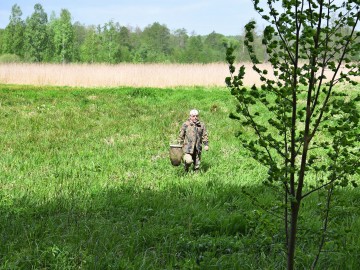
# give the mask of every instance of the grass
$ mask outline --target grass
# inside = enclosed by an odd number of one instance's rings
[[[267,172],[250,158],[234,135],[240,127],[227,116],[235,106],[235,102],[226,89],[220,87],[142,88],[98,88],[46,87],[0,85],[0,133],[1,137],[0,176],[0,269],[246,269],[283,269],[284,263],[282,225],[279,219],[269,213],[277,195],[272,189],[261,184]],[[332,209],[333,214],[326,249],[319,264],[320,269],[357,269],[359,265],[359,190],[347,188],[336,191],[337,206]],[[181,126],[191,108],[197,108],[209,131],[210,151],[204,152],[200,174],[185,174],[182,167],[172,167],[169,158],[169,144],[177,135]],[[309,267],[316,250],[316,237],[319,233],[321,209],[317,206],[322,194],[317,193],[306,201],[301,219],[297,256],[298,269]]]

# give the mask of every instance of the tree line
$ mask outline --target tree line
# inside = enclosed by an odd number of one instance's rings
[[[67,63],[109,63],[114,64],[123,62],[138,63],[201,63],[224,62],[226,53],[224,44],[231,44],[235,49],[234,54],[238,62],[245,62],[251,60],[248,52],[244,44],[245,34],[236,36],[227,36],[214,32],[207,35],[198,35],[194,33],[189,34],[185,28],[170,31],[166,25],[155,22],[142,29],[138,27],[124,26],[111,20],[103,25],[85,25],[78,22],[72,23],[71,14],[67,9],[61,9],[59,17],[53,11],[49,17],[41,4],[35,4],[33,13],[23,21],[22,16],[22,11],[19,5],[15,4],[12,7],[8,25],[4,29],[0,29],[0,62],[13,62],[17,61],[32,62]],[[254,30],[253,32],[255,53],[260,61],[267,61],[266,47],[262,44],[263,36],[262,31]],[[360,60],[359,55],[353,59]]]
[[[35,4],[33,13],[23,21],[22,16],[22,11],[19,5],[15,4],[12,7],[8,25],[4,29],[0,29],[0,57],[5,61],[46,62],[57,63],[69,63],[73,62],[84,63],[109,63],[114,64],[123,62],[144,63],[200,63],[225,62],[225,52],[224,43],[231,43],[238,48],[237,57],[239,61],[250,61],[248,54],[244,49],[243,36],[225,36],[219,33],[213,32],[207,35],[189,34],[185,28],[170,31],[166,25],[155,22],[142,29],[138,27],[124,26],[111,20],[103,25],[84,25],[79,22],[72,23],[71,14],[67,9],[62,9],[58,17],[53,11],[49,17],[41,4]],[[258,35],[260,60],[265,54],[261,44],[261,35]]]

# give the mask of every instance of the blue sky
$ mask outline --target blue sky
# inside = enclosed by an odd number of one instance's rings
[[[185,28],[189,35],[193,33],[203,35],[209,34],[213,31],[226,35],[237,35],[242,33],[244,25],[251,19],[257,19],[261,28],[261,20],[253,9],[251,0],[141,0],[61,0],[0,0],[0,28],[5,28],[9,21],[12,6],[18,3],[23,13],[22,19],[25,19],[32,14],[36,3],[40,3],[49,17],[53,11],[58,17],[62,9],[68,9],[72,16],[74,22],[78,21],[83,24],[88,25],[95,24],[93,25],[103,24],[112,20],[119,23],[124,26],[140,27],[142,29],[150,24],[157,22],[164,24],[172,31],[181,28]]]

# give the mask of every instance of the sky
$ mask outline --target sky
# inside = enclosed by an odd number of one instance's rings
[[[255,19],[261,28],[261,20],[258,14],[254,11],[251,0],[61,0],[0,0],[0,28],[5,28],[9,21],[12,6],[16,4],[21,8],[24,20],[32,14],[36,3],[40,3],[49,17],[53,11],[59,17],[61,9],[66,9],[72,14],[72,23],[79,22],[85,25],[103,25],[111,20],[118,23],[123,26],[141,27],[141,29],[156,22],[166,25],[170,31],[183,28],[187,30],[188,34],[207,35],[214,31],[224,35],[239,35],[243,33],[244,25],[252,19]]]

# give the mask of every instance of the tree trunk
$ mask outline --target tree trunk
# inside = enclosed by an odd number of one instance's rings
[[[294,268],[295,249],[296,243],[297,226],[298,216],[300,206],[300,202],[291,202],[291,220],[289,237],[288,250],[288,254],[287,259],[288,257],[287,265],[287,269],[289,270],[293,270]]]

